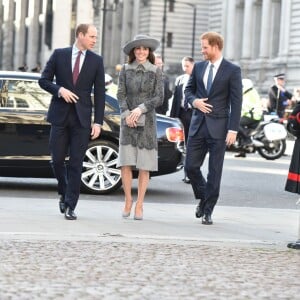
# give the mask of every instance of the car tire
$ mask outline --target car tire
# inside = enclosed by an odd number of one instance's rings
[[[119,168],[117,168],[118,150],[118,145],[110,141],[101,140],[97,140],[89,143],[88,148],[85,154],[83,162],[83,168],[81,177],[82,189],[85,192],[96,194],[107,194],[112,192],[120,188],[121,184],[121,172]]]

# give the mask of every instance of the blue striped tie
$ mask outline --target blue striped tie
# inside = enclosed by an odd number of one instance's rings
[[[212,64],[211,63],[210,67],[207,80],[207,93],[209,94],[212,84],[213,80],[213,69],[214,65]]]

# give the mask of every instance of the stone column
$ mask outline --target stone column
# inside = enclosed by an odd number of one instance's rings
[[[77,1],[76,21],[75,28],[78,24],[83,23],[93,24],[93,5],[92,0],[88,0],[80,1],[81,0]],[[99,32],[98,33],[99,35]]]
[[[132,30],[134,33],[134,34],[138,33],[139,29],[139,18],[140,4],[140,0],[134,0],[133,6],[132,10],[133,8],[133,15],[132,19],[133,21]]]
[[[53,9],[54,13],[53,17],[53,21],[52,44],[52,49],[70,46],[71,36],[71,30],[70,32],[71,24],[72,1],[73,0],[54,0],[53,3]]]
[[[26,60],[28,68],[28,72],[29,71],[37,65],[38,61],[38,55],[39,33],[39,2],[41,1],[35,0],[29,0],[29,10],[28,15],[26,19],[26,24],[28,31],[28,39],[27,44],[28,46],[26,56]]]
[[[111,73],[113,76],[115,71],[114,69],[115,65],[119,63],[119,48],[120,50],[122,46],[121,43],[121,33],[119,29],[121,25],[122,27],[122,22],[119,21],[122,20],[122,11],[120,6],[121,5],[117,6],[115,11],[112,14],[112,19],[111,36],[110,47],[111,51],[109,52],[109,56],[110,60],[109,61],[109,66],[112,70]]]
[[[260,48],[259,57],[262,58],[267,58],[268,56],[270,44],[271,23],[271,0],[265,0],[263,1],[262,2],[262,22],[261,31],[260,44]]]
[[[24,1],[17,1],[15,5],[16,5],[15,24],[15,44],[14,65],[14,69],[16,70],[25,63],[26,59],[25,48],[26,39],[25,41],[25,22],[26,2]]]
[[[2,69],[5,70],[12,70],[13,66],[13,35],[12,33],[14,29],[13,19],[14,15],[13,12],[14,2],[13,0],[9,0],[3,3],[3,14],[2,35],[3,50],[2,55]]]
[[[281,6],[280,27],[279,50],[278,55],[280,57],[286,57],[288,56],[289,46],[290,30],[291,10],[291,0],[286,0],[281,2]]]
[[[2,28],[0,28],[0,69],[2,69],[2,60],[3,54],[2,56],[3,50],[3,35]],[[3,22],[3,5],[0,5],[0,19],[1,17],[0,21],[2,25]]]
[[[136,16],[132,16],[132,12],[136,4],[137,0],[134,0],[134,2],[132,5],[130,1],[123,2],[123,13],[122,17],[121,42],[121,48],[122,48],[124,44],[130,40],[136,33],[137,32],[133,32],[132,27],[130,27],[128,20],[136,20]],[[120,51],[120,64],[123,64],[125,61],[125,56],[122,49]]]
[[[252,0],[247,0],[246,2],[245,0],[244,13],[243,34],[242,49],[242,53],[241,58],[244,59],[250,59],[251,57],[252,50],[253,36],[253,27],[254,29],[253,22],[253,12],[254,8],[253,5],[254,1]]]
[[[236,16],[236,1],[234,0],[230,0],[232,1],[228,1],[226,21],[226,32],[224,37],[225,41],[225,48],[226,56],[229,60],[233,60],[234,58],[234,53],[235,49],[234,48],[236,36],[235,35],[235,30],[236,22],[234,21]]]

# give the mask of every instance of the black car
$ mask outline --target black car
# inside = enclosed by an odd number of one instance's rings
[[[49,178],[53,177],[51,166],[51,159],[49,154],[48,141],[50,129],[50,125],[46,120],[46,115],[51,98],[50,94],[40,88],[38,84],[39,74],[22,72],[8,72],[0,71],[0,177],[20,177]],[[118,147],[120,116],[118,103],[116,99],[107,94],[103,128],[99,139],[90,142],[84,158],[81,181],[83,191],[98,194],[106,194],[118,189],[121,185],[120,169],[116,167],[118,155]],[[152,172],[151,177],[175,172],[182,167],[182,155],[184,144],[184,134],[182,125],[178,119],[157,115],[158,159],[158,172]]]

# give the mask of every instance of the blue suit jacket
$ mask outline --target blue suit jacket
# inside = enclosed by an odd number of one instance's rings
[[[185,89],[185,94],[186,98],[191,105],[196,98],[208,98],[207,102],[213,106],[211,113],[206,114],[197,109],[194,109],[189,132],[189,136],[192,136],[196,134],[204,118],[209,132],[212,137],[218,139],[225,139],[228,130],[238,131],[241,113],[242,99],[242,91],[241,68],[224,59],[223,59],[216,74],[209,94],[208,95],[203,81],[203,77],[208,63],[207,61],[199,62],[195,64],[188,83]]]
[[[91,125],[92,106],[91,93],[94,85],[94,122],[102,125],[103,121],[105,101],[105,87],[104,70],[102,57],[87,49],[86,54],[79,76],[75,85],[73,84],[72,73],[72,47],[67,47],[69,48],[56,49],[51,56],[42,73],[39,83],[42,88],[53,95],[48,112],[47,120],[51,123],[59,126],[63,125],[71,108],[71,104],[66,102],[58,96],[58,90],[63,87],[75,93],[79,98],[75,106],[78,117],[82,126],[88,129]],[[55,77],[55,83],[53,81]]]
[[[182,77],[185,75],[179,75],[181,76],[176,78],[178,78],[178,81],[175,86],[174,92],[172,105],[170,113],[170,117],[177,118],[179,118],[180,113],[181,103],[183,96],[183,86]]]

